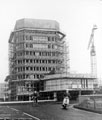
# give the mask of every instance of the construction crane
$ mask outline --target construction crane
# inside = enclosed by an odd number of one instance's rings
[[[97,28],[97,26],[95,24],[92,29],[92,31],[89,42],[88,46],[88,50],[90,47],[90,52],[91,66],[91,72],[92,76],[97,77],[97,71],[96,58],[96,54],[94,42],[94,32]],[[96,81],[95,80],[95,82],[96,82]]]

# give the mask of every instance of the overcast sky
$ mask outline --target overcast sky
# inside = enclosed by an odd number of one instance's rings
[[[89,39],[90,37],[93,24],[96,24],[98,28],[95,32],[95,42],[97,57],[97,72],[99,77],[101,77],[102,75],[102,43],[101,45],[102,37],[102,0],[0,0],[0,18],[1,16],[0,23],[0,82],[3,82],[5,78],[8,73],[8,41],[11,31],[13,31],[15,24],[16,20],[23,18],[45,19],[49,19],[58,21],[59,22],[61,31],[65,33],[67,37],[66,36],[67,44],[69,41],[70,63],[70,70],[78,73],[90,73],[91,69],[90,58],[90,50],[87,50]]]

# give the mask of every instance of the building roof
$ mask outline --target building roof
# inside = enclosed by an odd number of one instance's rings
[[[57,21],[53,20],[47,20],[35,19],[31,19],[26,18],[18,20],[17,19],[16,24],[14,30],[18,30],[24,28],[37,29],[48,29],[55,30],[59,30],[59,23]]]

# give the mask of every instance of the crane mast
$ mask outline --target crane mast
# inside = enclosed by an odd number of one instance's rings
[[[96,52],[94,42],[94,32],[97,28],[97,26],[95,24],[92,29],[92,31],[89,42],[88,46],[88,50],[90,47],[90,51],[91,65],[91,72],[92,76],[97,77],[97,70],[96,57]],[[97,81],[94,81],[95,84]]]

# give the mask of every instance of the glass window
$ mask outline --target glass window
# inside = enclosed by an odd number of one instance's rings
[[[30,47],[28,46],[30,45],[26,44],[26,48]]]
[[[52,41],[54,41],[54,37],[52,37]]]
[[[33,48],[33,44],[30,44],[30,48]]]
[[[48,41],[50,41],[50,37],[48,37]]]
[[[54,49],[54,45],[52,45],[53,50]]]
[[[30,59],[30,63],[32,63],[32,59]]]
[[[26,67],[26,70],[29,70],[29,67]]]
[[[42,63],[44,63],[44,60],[42,60]]]
[[[51,48],[51,44],[48,44],[48,48]]]
[[[39,69],[39,67],[36,67],[37,72]]]
[[[33,69],[33,67],[30,67],[31,72]]]
[[[48,60],[48,63],[51,63],[51,60]]]
[[[26,55],[29,55],[29,51],[26,51]]]
[[[39,62],[37,58],[36,63],[38,63]]]
[[[26,63],[30,62],[28,61],[30,60],[26,59]]]
[[[30,36],[30,40],[33,40],[33,36]]]

